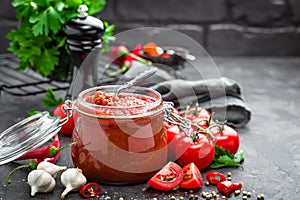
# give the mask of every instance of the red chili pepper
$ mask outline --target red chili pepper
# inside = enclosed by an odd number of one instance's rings
[[[240,190],[242,187],[242,183],[234,183],[230,181],[224,181],[217,184],[217,190],[221,193],[226,194],[224,195],[228,195],[235,190]]]
[[[126,71],[131,67],[133,60],[131,56],[127,56],[124,61],[120,69],[112,72],[108,74],[108,75],[112,77],[117,75]]]
[[[98,195],[102,192],[102,190],[100,186],[100,185],[95,182],[90,182],[92,183],[89,183],[85,185],[80,188],[80,194],[84,197],[89,198],[94,197]]]
[[[124,63],[124,58],[125,60],[127,56],[133,57],[132,58],[148,65],[152,65],[152,62],[143,58],[138,55],[134,54],[136,53],[131,53],[126,46],[120,45],[115,47],[111,50],[110,50],[108,54],[111,60],[112,61],[117,64],[120,65],[122,64],[120,63]]]
[[[33,150],[18,158],[17,160],[22,160],[39,158],[43,159],[43,160],[47,158],[51,160],[50,161],[46,160],[50,163],[52,159],[53,160],[52,162],[56,161],[59,156],[61,150],[62,150],[70,146],[74,145],[74,143],[69,144],[63,147],[60,146],[60,142],[58,134],[56,134],[53,139],[53,141],[51,145],[44,146]]]
[[[127,47],[123,46],[117,46],[115,47],[108,52],[108,55],[111,61],[116,64],[120,66],[124,62],[125,58],[125,56],[120,56],[119,53],[121,51],[128,51]]]
[[[132,51],[133,54],[137,56],[140,56],[141,51],[142,47],[143,46],[139,43],[137,44],[136,45]],[[136,59],[130,56],[134,61]]]
[[[220,182],[222,182],[226,180],[226,178],[222,173],[211,171],[213,172],[209,172],[206,174],[206,178],[210,184],[216,185]]]

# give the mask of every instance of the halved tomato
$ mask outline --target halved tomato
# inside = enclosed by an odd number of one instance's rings
[[[149,180],[148,183],[151,187],[157,190],[161,190],[165,191],[170,190],[178,186],[182,180],[183,178],[183,174],[182,169],[180,166],[173,162],[170,162],[166,165]]]
[[[202,186],[203,185],[203,181],[202,176],[199,170],[196,165],[193,162],[183,167],[183,180],[180,184],[180,187],[186,189],[194,189]]]

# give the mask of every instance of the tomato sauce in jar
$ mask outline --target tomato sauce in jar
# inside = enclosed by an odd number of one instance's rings
[[[141,183],[146,181],[152,177],[156,172],[166,164],[167,158],[167,143],[166,136],[163,125],[163,105],[161,97],[159,93],[148,88],[136,87],[126,90],[115,97],[115,92],[119,86],[101,86],[86,90],[80,93],[75,105],[78,112],[72,139],[77,144],[71,148],[71,155],[75,166],[83,170],[83,174],[90,180],[110,184],[126,184]]]

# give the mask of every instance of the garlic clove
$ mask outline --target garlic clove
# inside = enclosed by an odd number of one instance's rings
[[[38,192],[44,193],[51,192],[54,188],[56,184],[54,179],[50,174],[43,170],[34,170],[29,173],[27,178],[27,182],[31,187],[31,196],[36,196],[34,195]]]
[[[82,170],[77,168],[70,168],[66,170],[61,174],[61,183],[66,187],[62,194],[61,193],[61,198],[64,199],[67,194],[71,191],[75,191],[80,189],[83,185],[85,185],[87,181],[86,177],[82,174]]]
[[[65,170],[68,168],[65,166],[59,166],[49,162],[45,161],[44,161],[40,163],[39,163],[37,167],[38,170],[43,170],[47,172],[54,178],[56,178],[57,174],[61,171]]]
[[[71,191],[73,191],[73,189],[71,185],[67,185],[65,189],[61,195],[61,199],[64,199],[67,194]]]

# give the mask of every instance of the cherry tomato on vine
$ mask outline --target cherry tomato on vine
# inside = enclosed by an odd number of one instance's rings
[[[216,137],[216,145],[221,147],[227,150],[232,154],[234,154],[238,151],[240,142],[239,137],[239,136],[236,130],[231,127],[227,125],[224,125],[224,127],[222,133],[217,136],[219,137]]]
[[[197,108],[188,108],[183,115],[188,119],[200,126],[204,128],[206,128],[208,127],[210,122],[212,122],[212,120],[210,112],[204,108],[200,107],[195,107]]]
[[[211,113],[206,109],[202,107],[196,107],[194,108],[188,108],[185,112],[184,114],[186,118],[190,119],[192,121],[200,119],[209,119],[211,117]]]
[[[167,138],[168,148],[168,158],[173,161],[178,159],[177,158],[175,152],[175,150],[179,140],[184,137],[186,137],[180,130],[178,126],[177,125],[173,125],[166,129]]]
[[[179,164],[183,166],[188,164],[192,162],[197,166],[199,170],[202,170],[208,167],[211,163],[214,157],[215,150],[214,149],[214,145],[211,139],[206,135],[202,134],[198,134],[198,139],[194,140],[188,137],[184,137],[179,140],[175,150],[176,157],[179,158],[176,160],[180,163]]]
[[[164,123],[165,129],[167,129],[175,125],[170,123],[166,121]],[[180,116],[180,112],[175,108],[173,106],[173,112],[171,113],[173,113]]]
[[[194,163],[190,163],[190,164],[184,166],[183,169],[183,179],[181,183],[180,182],[180,187],[186,189],[193,189],[201,187],[203,185],[203,181],[202,176],[199,170],[195,164]]]
[[[178,126],[173,124],[166,121],[164,123],[164,127],[167,135],[168,149],[168,154],[169,160],[173,160],[172,161],[176,160],[175,151],[176,146],[178,141],[181,137],[185,137],[184,136],[183,132],[182,134]],[[180,112],[175,108],[173,108],[173,110],[172,114],[175,114],[180,116]]]
[[[226,180],[226,177],[221,173],[213,171],[210,171],[212,172],[208,172],[206,175],[206,178],[209,183],[213,185],[217,185],[220,182],[222,182]]]
[[[182,169],[180,166],[173,162],[170,162],[166,165],[149,180],[148,183],[151,187],[157,190],[161,190],[165,191],[170,190],[178,186],[181,182],[183,178],[183,174]]]
[[[62,126],[60,132],[62,135],[71,136],[73,132],[74,126],[74,121],[76,118],[76,112],[74,112],[72,116],[69,119],[67,123]],[[62,119],[66,117],[68,115],[62,111],[62,107],[63,103],[59,104],[54,110],[53,114],[54,116],[58,116]]]

